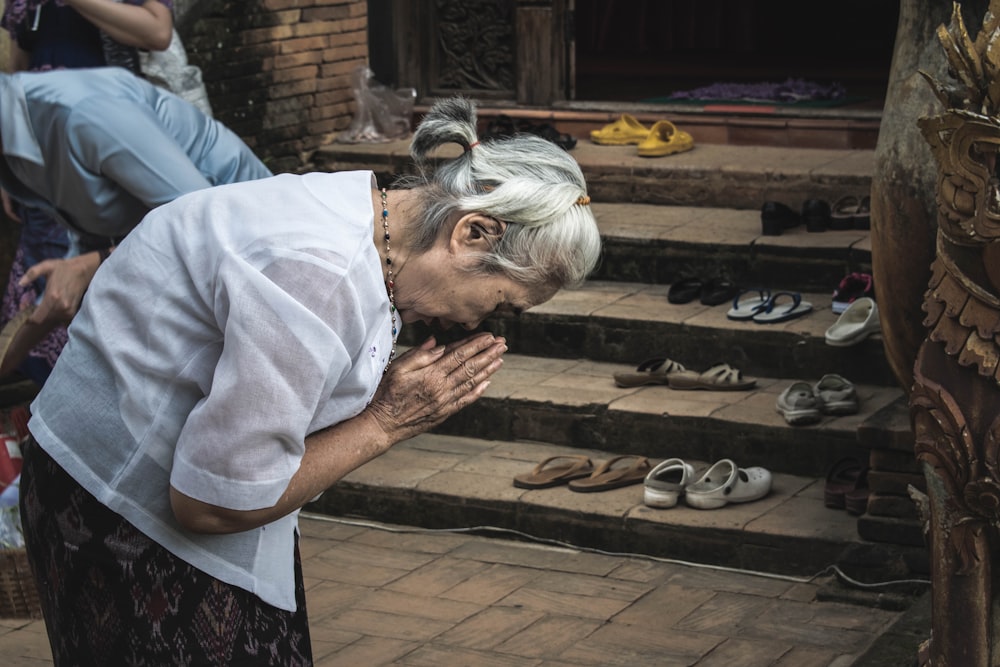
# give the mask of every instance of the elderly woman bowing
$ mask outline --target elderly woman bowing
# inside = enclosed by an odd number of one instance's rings
[[[371,172],[288,175],[197,191],[152,211],[98,270],[56,368],[34,403],[22,474],[22,517],[55,662],[61,664],[312,664],[297,538],[299,509],[355,468],[478,400],[501,365],[506,341],[482,332],[443,346],[433,338],[396,357],[396,340],[402,327],[415,321],[472,329],[493,312],[519,312],[550,299],[560,288],[580,283],[596,264],[601,244],[579,165],[563,150],[535,136],[519,136],[478,143],[473,105],[454,98],[435,105],[414,133],[411,152],[422,172],[390,189],[378,186]],[[431,172],[427,155],[444,143],[459,143],[466,152]]]

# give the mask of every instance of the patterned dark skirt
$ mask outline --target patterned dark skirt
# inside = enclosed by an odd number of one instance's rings
[[[31,439],[23,446],[23,466],[20,488],[22,517],[28,554],[38,586],[55,665],[94,666],[121,665],[165,666],[169,665],[312,666],[312,659],[300,558],[297,543],[295,553],[297,612],[287,612],[264,603],[254,594],[220,581],[178,559],[98,501],[62,469]]]

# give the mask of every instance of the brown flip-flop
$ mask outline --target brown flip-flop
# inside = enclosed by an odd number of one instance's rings
[[[572,481],[568,484],[570,489],[577,492],[595,492],[613,489],[643,482],[652,467],[646,457],[633,455],[621,455],[602,462],[589,477]],[[627,462],[629,465],[620,465]]]
[[[519,474],[514,477],[513,484],[517,488],[534,489],[547,488],[560,485],[578,479],[589,476],[594,470],[593,464],[587,456],[581,455],[561,455],[547,458],[536,466],[530,473]]]

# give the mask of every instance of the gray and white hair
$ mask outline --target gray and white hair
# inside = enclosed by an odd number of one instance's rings
[[[523,284],[551,283],[558,287],[578,286],[595,267],[601,252],[600,234],[590,206],[583,174],[577,162],[562,148],[535,135],[521,135],[478,141],[476,106],[466,98],[454,97],[436,103],[416,128],[409,150],[420,174],[403,178],[399,185],[424,189],[422,224],[413,240],[417,249],[430,248],[442,228],[455,216],[475,211],[506,223],[506,229],[491,252],[482,254],[482,271],[503,274]],[[429,155],[436,147],[455,142],[465,149],[464,154],[435,168]]]

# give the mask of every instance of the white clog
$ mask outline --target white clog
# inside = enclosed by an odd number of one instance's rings
[[[687,504],[698,509],[714,509],[722,507],[728,503],[740,503],[753,501],[764,497],[770,492],[772,481],[771,473],[762,467],[738,468],[731,459],[721,459],[714,464],[696,481],[688,485],[685,489],[684,497]]]
[[[687,485],[695,477],[695,470],[693,466],[678,458],[671,458],[665,460],[654,467],[647,475],[644,481],[644,505],[655,508],[672,508],[678,504],[678,500]]]

